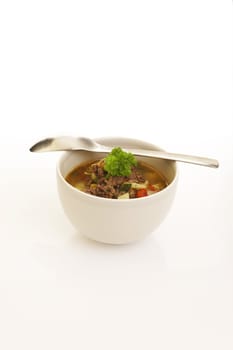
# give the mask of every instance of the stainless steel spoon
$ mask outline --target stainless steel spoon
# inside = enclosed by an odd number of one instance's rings
[[[41,152],[60,151],[79,150],[83,150],[93,152],[97,152],[110,153],[113,147],[108,147],[104,145],[98,143],[91,139],[84,137],[78,137],[60,136],[62,137],[48,138],[40,141],[31,147],[30,150],[32,152]],[[217,160],[204,157],[172,153],[162,151],[128,148],[130,149],[122,148],[126,151],[138,156],[152,157],[183,162],[216,168],[220,165]]]

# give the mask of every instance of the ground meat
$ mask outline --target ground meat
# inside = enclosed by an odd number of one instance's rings
[[[103,177],[104,175],[104,171],[103,167],[102,167],[97,163],[93,164],[91,167],[91,171],[98,177]]]
[[[90,189],[90,193],[97,196],[108,198],[117,198],[116,191],[114,187],[106,184],[101,183],[103,184],[98,184],[95,186],[91,186]]]
[[[136,167],[132,168],[132,171],[129,177],[123,176],[108,176],[103,167],[103,164],[99,163],[91,164],[91,171],[95,174],[94,178],[90,174],[90,178],[87,185],[86,192],[96,196],[107,198],[111,198],[115,199],[124,192],[121,188],[122,185],[127,182],[134,182],[141,183],[145,182],[145,178],[139,172]],[[131,189],[129,193],[130,193],[130,198],[135,198],[135,190]]]
[[[144,183],[145,181],[145,179],[143,175],[139,173],[139,171],[135,168],[137,167],[133,167],[132,170],[131,175],[130,173],[129,179],[131,182]]]
[[[119,187],[121,185],[125,182],[127,181],[127,177],[121,176],[111,176],[107,181],[108,185],[115,187]]]

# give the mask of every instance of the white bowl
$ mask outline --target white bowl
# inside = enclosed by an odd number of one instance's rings
[[[142,239],[155,230],[165,218],[168,213],[174,198],[177,184],[177,169],[176,162],[152,158],[138,157],[137,158],[151,164],[165,176],[169,184],[165,189],[155,194],[143,198],[119,200],[102,198],[82,192],[69,184],[65,179],[66,175],[76,166],[81,163],[88,160],[93,160],[104,155],[83,151],[72,151],[64,153],[59,162],[57,168],[57,176],[58,190],[61,202],[66,215],[76,230],[87,237],[96,241],[113,244],[124,244]],[[149,143],[133,139],[111,137],[113,138],[103,138],[95,140],[107,145],[114,147],[116,146],[159,150],[163,149]]]

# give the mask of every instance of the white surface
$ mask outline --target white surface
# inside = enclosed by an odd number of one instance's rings
[[[128,349],[193,349],[230,350],[233,346],[233,243],[232,143],[233,129],[231,100],[232,96],[232,27],[231,2],[222,0],[172,1],[39,1],[9,1],[1,1],[0,10],[0,102],[0,156],[0,348],[5,350],[52,349]],[[37,155],[28,153],[29,146],[40,138],[52,135],[71,133],[96,137],[106,135],[130,136],[153,142],[170,151],[199,154],[218,158],[221,167],[217,170],[180,164],[180,177],[176,200],[169,216],[159,229],[147,239],[137,244],[119,247],[96,244],[83,238],[73,230],[63,214],[56,191],[55,166],[58,154]]]

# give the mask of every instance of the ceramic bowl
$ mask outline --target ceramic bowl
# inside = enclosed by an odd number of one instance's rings
[[[57,177],[58,191],[62,206],[67,217],[76,230],[87,237],[93,240],[105,243],[114,244],[125,244],[142,239],[155,230],[160,225],[167,215],[171,207],[176,191],[178,174],[177,173],[177,166],[175,161],[171,161],[152,158],[138,157],[137,158],[150,164],[160,171],[166,178],[168,182],[168,186],[159,192],[146,197],[131,199],[120,200],[103,198],[84,193],[70,185],[65,179],[66,175],[75,167],[79,164],[89,160],[94,160],[106,155],[99,153],[94,153],[83,151],[71,151],[64,154],[60,159],[57,166]],[[95,140],[109,146],[115,147],[118,146],[128,148],[136,148],[158,150],[162,150],[161,148],[152,144],[142,141],[134,139],[111,137],[106,137]]]

